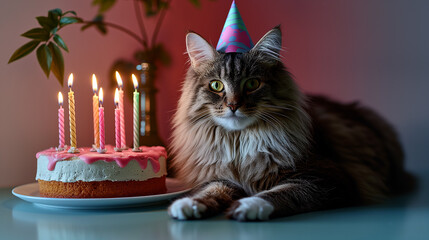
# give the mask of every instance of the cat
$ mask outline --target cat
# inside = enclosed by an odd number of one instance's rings
[[[343,104],[321,96],[313,96],[302,94],[281,60],[282,38],[279,25],[266,33],[248,53],[219,53],[203,38],[192,31],[186,35],[186,44],[190,65],[182,88],[182,92],[173,121],[173,132],[170,150],[173,155],[172,167],[177,177],[194,189],[186,196],[176,200],[169,206],[168,213],[173,218],[181,220],[206,218],[224,212],[229,218],[241,221],[261,221],[306,212],[381,201],[403,188],[407,174],[404,168],[404,153],[392,126],[373,111],[357,103]]]

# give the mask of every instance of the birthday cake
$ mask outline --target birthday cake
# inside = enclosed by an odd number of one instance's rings
[[[140,196],[166,193],[165,181],[167,173],[166,166],[166,161],[167,155],[164,147],[140,147],[141,152],[135,152],[130,149],[120,152],[116,152],[112,146],[106,146],[106,153],[91,152],[89,148],[79,148],[79,153],[70,153],[66,151],[58,151],[53,148],[42,151],[37,154],[37,172],[36,179],[39,184],[40,195],[44,197],[63,198],[102,198],[121,197]]]

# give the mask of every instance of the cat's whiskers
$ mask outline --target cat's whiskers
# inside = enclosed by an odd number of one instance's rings
[[[211,113],[210,112],[208,109],[205,109],[198,112],[197,116],[192,117],[190,120],[191,125],[197,124],[199,122],[203,119],[208,118],[209,118]]]
[[[268,108],[281,109],[287,110],[291,111],[292,109],[288,107],[281,106],[271,105],[265,104],[261,104],[260,106]]]
[[[273,111],[271,112],[269,112],[276,115],[287,119],[291,121],[292,121],[292,118],[289,116],[285,114],[279,112]]]
[[[268,113],[265,113],[266,116],[272,119],[273,119],[273,121],[277,123],[278,126],[282,126],[285,124],[282,122],[276,117]]]
[[[293,105],[290,104],[286,104],[286,106],[292,108],[297,111],[303,116],[306,116],[306,118],[310,118],[308,116],[308,113],[301,107],[300,107]],[[291,108],[290,110],[292,110]]]
[[[259,119],[263,120],[265,123],[272,124],[274,125],[272,121],[264,116],[263,114],[256,114],[256,117]]]
[[[290,104],[287,104],[287,106],[279,106],[273,105],[261,104],[261,106],[268,108],[272,108],[270,112],[274,114],[288,119],[292,121],[291,117],[283,113],[278,111],[280,109],[281,111],[281,109],[289,111],[294,111],[294,110],[302,114],[300,115],[308,117],[307,113],[301,108]]]
[[[268,123],[275,125],[279,125],[279,126],[283,125],[278,119],[271,115],[266,112],[264,112],[258,111],[256,115],[258,117],[264,120]]]

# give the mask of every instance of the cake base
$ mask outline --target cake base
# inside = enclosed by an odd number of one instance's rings
[[[68,182],[50,181],[38,180],[39,186],[40,196],[44,197],[59,198],[103,198],[126,197],[160,194],[166,193],[165,176],[157,178],[153,178],[143,181],[103,181],[85,182],[81,181],[75,182]]]

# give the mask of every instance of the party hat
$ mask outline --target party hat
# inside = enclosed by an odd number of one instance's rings
[[[235,1],[233,1],[225,23],[218,43],[216,49],[217,51],[226,53],[233,52],[246,52],[250,50],[254,45],[247,30],[239,12],[236,6]]]

